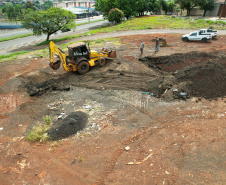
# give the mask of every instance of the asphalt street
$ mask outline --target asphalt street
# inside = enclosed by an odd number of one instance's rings
[[[42,35],[40,36],[32,36],[21,38],[3,42],[0,42],[0,55],[9,54],[10,54],[12,50],[25,46],[34,45],[46,40],[47,35]],[[93,29],[95,29],[101,26],[103,26],[107,24],[109,24],[109,22],[105,20],[102,21],[78,26],[77,26],[75,31],[63,32],[65,33],[59,32],[50,36],[50,39],[55,39],[61,37],[70,35],[74,35],[87,32]],[[13,30],[19,35],[29,33],[28,30],[23,29],[16,30]],[[13,32],[9,33],[5,33],[12,36]],[[83,20],[83,22],[85,21],[89,21],[87,20]]]
[[[3,42],[0,42],[0,55],[2,55],[9,54],[13,52],[13,50],[18,49],[25,46],[25,47],[34,45],[46,40],[46,35],[41,35],[43,36],[31,36],[12,40]],[[196,30],[176,29],[150,29],[148,30],[133,30],[114,32],[105,34],[101,34],[100,38],[116,37],[130,35],[141,34],[145,34],[166,33],[170,33],[187,34]],[[75,31],[71,31],[62,33],[63,32],[58,32],[57,34],[53,35],[50,36],[50,39],[54,39],[59,38],[70,35],[74,35],[84,33],[96,28],[104,26],[110,23],[106,20],[102,21],[88,24],[77,26]],[[13,30],[9,33],[5,33],[6,36],[7,35],[11,35],[15,34],[19,35],[29,33],[28,30],[22,29],[16,29],[18,30]],[[226,35],[226,30],[220,30],[219,32],[218,30],[218,35]],[[91,21],[94,20],[102,19],[103,18],[99,16],[95,18],[91,18]],[[86,22],[88,21],[87,17],[86,19],[78,20],[81,21],[77,23],[80,23]],[[5,35],[2,33],[3,31],[1,32],[0,31],[0,36]],[[90,36],[89,39],[92,39],[92,36]]]
[[[20,28],[18,29],[3,29],[1,30],[0,28],[0,38],[6,38],[19,35],[31,33],[33,32],[31,30],[23,29],[25,28]],[[86,23],[90,21],[102,20],[103,18],[103,17],[101,14],[100,16],[96,16],[88,18],[78,19],[74,22],[76,22],[76,24]]]

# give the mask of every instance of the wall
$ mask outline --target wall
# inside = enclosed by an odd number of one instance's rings
[[[210,11],[208,11],[206,12],[206,16],[214,17],[218,17],[217,16],[219,10],[220,4],[223,4],[219,2],[218,1],[215,5],[214,9]]]

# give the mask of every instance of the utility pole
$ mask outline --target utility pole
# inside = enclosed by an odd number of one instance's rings
[[[221,19],[222,14],[225,7],[226,1],[226,0],[225,0],[220,14],[219,19]]]

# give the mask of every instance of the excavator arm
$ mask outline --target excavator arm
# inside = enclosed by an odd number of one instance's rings
[[[67,64],[66,53],[64,52],[54,44],[55,43],[51,41],[49,44],[50,56],[50,67],[55,70],[59,69],[60,65],[61,62],[63,66],[65,71],[71,71],[71,67],[68,65]],[[54,56],[56,52],[60,60],[57,60],[55,63],[54,60]]]

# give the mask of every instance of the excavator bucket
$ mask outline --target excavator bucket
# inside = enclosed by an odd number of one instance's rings
[[[62,61],[58,60],[57,61],[49,64],[52,69],[54,70],[58,70],[60,67],[61,62]]]
[[[109,55],[109,58],[116,58],[116,51],[112,51]]]

